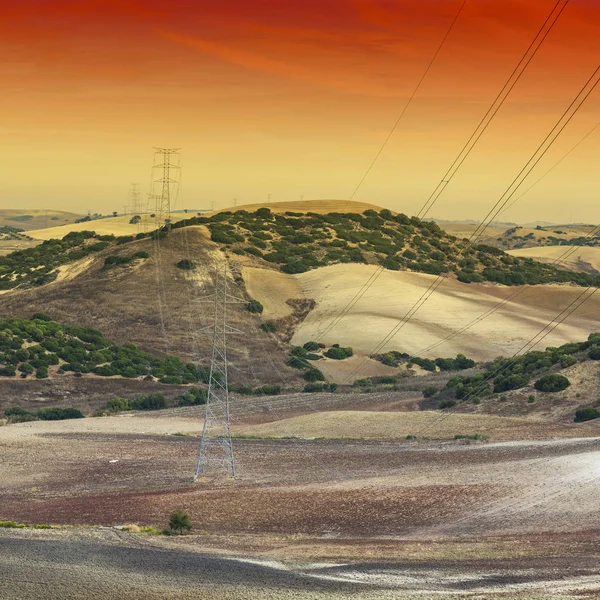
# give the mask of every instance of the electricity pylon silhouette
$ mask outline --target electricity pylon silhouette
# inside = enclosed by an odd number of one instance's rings
[[[215,267],[214,278],[214,293],[198,300],[200,302],[212,302],[214,307],[213,324],[203,331],[212,331],[212,353],[207,400],[205,407],[205,416],[194,480],[205,474],[211,465],[224,468],[232,478],[236,476],[230,427],[228,380],[227,335],[240,332],[227,324],[227,304],[244,302],[244,300],[230,296],[227,285],[229,269],[228,263]]]
[[[177,185],[180,180],[171,178],[171,169],[180,170],[179,159],[179,154],[180,148],[160,148],[154,147],[154,154],[153,173],[157,171],[161,172],[161,176],[152,180],[152,190],[148,198],[155,201],[155,218],[157,229],[162,227],[170,222],[171,216],[171,208],[172,186]]]

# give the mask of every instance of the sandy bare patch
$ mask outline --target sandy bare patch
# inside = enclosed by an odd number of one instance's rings
[[[421,356],[453,356],[460,352],[476,360],[489,360],[501,355],[511,355],[517,351],[581,293],[582,288],[566,285],[522,286],[516,298],[479,323],[427,353],[421,351],[458,330],[515,292],[516,288],[490,284],[464,284],[447,278],[396,336],[379,351],[398,350]],[[292,341],[298,346],[314,338],[328,344],[338,343],[353,347],[357,352],[370,353],[422,296],[436,278],[432,275],[384,270],[358,302],[327,332],[333,321],[348,304],[377,268],[371,265],[353,265],[339,264],[296,275],[305,296],[316,301],[316,307],[301,324]],[[542,346],[557,346],[567,342],[585,340],[590,332],[597,330],[600,311],[600,296],[594,296],[544,340]]]
[[[289,299],[302,298],[302,291],[299,283],[293,276],[274,270],[244,266],[243,275],[247,290],[251,297],[259,301],[264,306],[263,319],[280,319],[292,314],[293,310],[291,306],[285,302]]]
[[[328,381],[340,384],[351,382],[358,378],[355,375],[360,366],[360,376],[364,378],[391,375],[396,375],[400,372],[397,368],[386,366],[379,361],[358,355],[353,355],[352,357],[342,360],[325,359],[312,363],[317,368],[322,371]]]

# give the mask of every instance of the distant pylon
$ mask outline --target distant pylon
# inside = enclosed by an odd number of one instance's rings
[[[234,302],[240,303],[245,301],[228,294],[227,287],[229,266],[226,262],[214,269],[214,293],[198,300],[202,302],[212,302],[214,306],[213,324],[206,329],[212,332],[212,353],[207,400],[205,407],[205,417],[194,480],[205,474],[210,465],[225,468],[231,477],[235,477],[236,473],[230,429],[228,382],[227,335],[240,332],[227,324],[227,305]]]
[[[129,205],[132,215],[141,215],[141,201],[139,187],[139,183],[130,183],[129,201]]]
[[[152,185],[152,189],[149,195],[149,199],[155,200],[155,220],[158,229],[171,221],[171,200],[174,190],[173,188],[179,183],[179,179],[172,179],[170,171],[173,169],[180,170],[179,157],[180,148],[160,148],[154,147],[154,155]],[[158,171],[162,175],[155,179],[154,173]]]

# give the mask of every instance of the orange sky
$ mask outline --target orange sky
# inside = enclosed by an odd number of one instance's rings
[[[460,0],[99,0],[0,0],[0,42],[3,91],[0,95],[2,166],[0,173],[0,207],[44,207],[111,212],[126,204],[129,182],[140,182],[143,192],[148,191],[153,146],[182,147],[183,187],[179,207],[227,206],[236,197],[240,204],[272,199],[347,198],[352,193],[413,90],[460,5]],[[472,131],[554,5],[555,0],[469,0],[454,29],[389,144],[355,198],[413,214],[418,211]],[[600,1],[572,0],[505,106],[431,214],[443,218],[483,218],[600,62]],[[600,221],[600,128],[551,174],[503,216],[508,220]],[[536,172],[541,174],[600,120],[600,87],[577,115]]]

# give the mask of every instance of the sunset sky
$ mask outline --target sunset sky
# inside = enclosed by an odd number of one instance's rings
[[[238,204],[267,201],[327,198],[349,198],[408,99],[463,0],[18,0],[0,0],[0,47],[2,54],[0,208],[53,208],[76,211],[121,212],[131,182],[140,182],[143,194],[148,191],[154,146],[181,147],[182,189],[177,208],[226,207],[237,197]],[[417,213],[489,106],[554,5],[556,0],[468,0],[449,38],[383,154],[354,198],[412,214]],[[600,62],[600,0],[571,0],[546,42],[469,159],[438,202],[431,215],[451,219],[484,217]],[[504,220],[600,221],[600,127],[574,153],[502,216]],[[600,121],[600,85],[531,177],[533,182]]]

